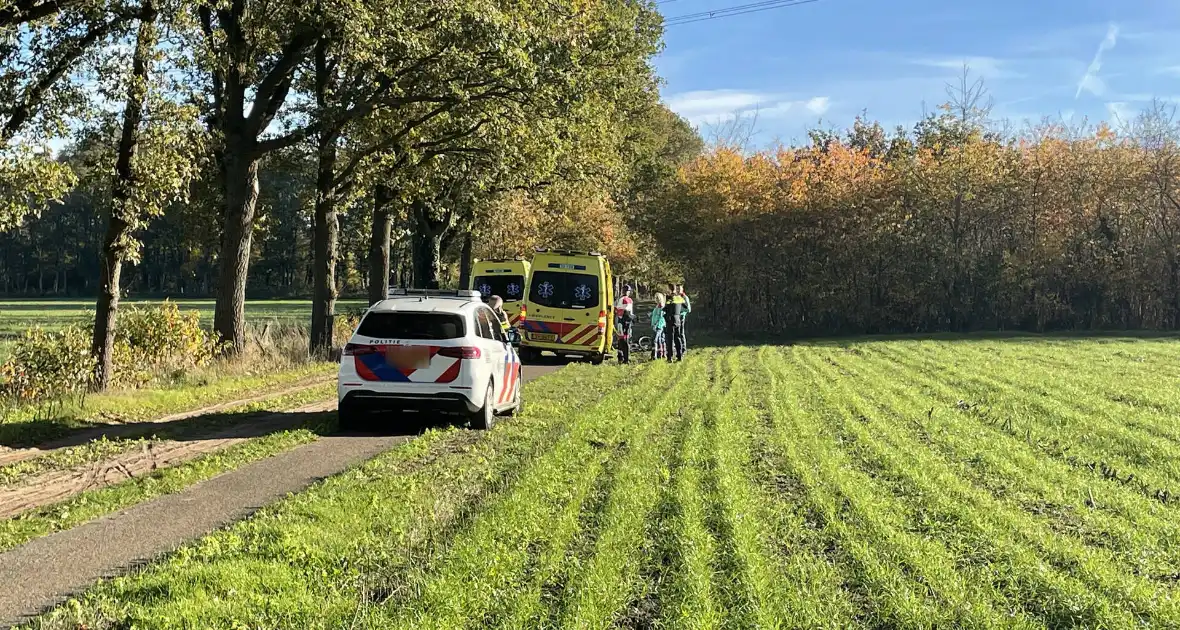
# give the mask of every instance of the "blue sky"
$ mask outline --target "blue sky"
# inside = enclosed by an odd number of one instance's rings
[[[1019,122],[1038,121],[1044,116],[1117,122],[1131,116],[1156,98],[1180,104],[1180,0],[821,0],[810,4],[667,27],[666,48],[655,63],[666,83],[662,91],[665,102],[709,135],[709,129],[740,112],[757,112],[757,144],[805,138],[805,130],[822,119],[824,126],[846,127],[860,111],[888,126],[909,125],[947,99],[946,84],[958,80],[965,61],[974,77],[983,78],[993,103],[993,116]],[[667,18],[753,2],[757,0],[666,0],[657,5]]]

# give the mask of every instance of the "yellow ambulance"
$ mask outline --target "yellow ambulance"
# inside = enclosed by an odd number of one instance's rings
[[[535,359],[545,350],[560,356],[589,358],[595,364],[601,363],[611,352],[614,330],[613,303],[613,278],[608,260],[600,253],[541,249],[533,255],[525,298],[520,314],[521,344],[521,357],[526,360]]]
[[[510,326],[518,327],[530,269],[530,262],[519,256],[514,258],[488,259],[478,259],[474,261],[470,289],[479,291],[484,302],[493,295],[499,295],[503,300],[503,307],[509,318]]]

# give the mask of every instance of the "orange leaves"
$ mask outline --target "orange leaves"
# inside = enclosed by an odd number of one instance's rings
[[[859,204],[860,198],[878,196],[881,187],[890,180],[890,171],[881,160],[870,155],[868,149],[857,149],[838,142],[832,142],[823,147],[794,148],[782,146],[773,151],[744,155],[730,149],[718,149],[699,158],[681,170],[681,177],[699,220],[709,223],[769,214],[837,209]]]

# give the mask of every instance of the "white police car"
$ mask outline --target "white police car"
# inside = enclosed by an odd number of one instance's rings
[[[505,338],[493,311],[481,301],[479,291],[463,291],[390,289],[389,298],[369,307],[343,353],[338,376],[339,423],[344,430],[356,426],[366,412],[414,410],[458,413],[469,417],[472,428],[491,429],[496,415],[511,415],[521,408],[522,365],[515,350]]]

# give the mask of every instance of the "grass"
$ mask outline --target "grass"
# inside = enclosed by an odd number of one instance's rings
[[[334,413],[308,414],[301,427],[270,433],[193,459],[180,465],[157,470],[148,475],[103,488],[85,491],[54,505],[24,513],[14,518],[0,521],[0,553],[36,538],[74,527],[156,497],[181,491],[194,484],[314,440],[319,436],[336,429]]]
[[[146,422],[165,415],[185,412],[207,406],[278,391],[300,382],[329,377],[336,368],[332,363],[317,362],[290,366],[279,365],[275,366],[257,365],[251,369],[243,369],[230,374],[196,374],[170,386],[145,389],[116,391],[42,405],[6,409],[0,419],[0,445],[17,448],[32,446],[93,426]]]
[[[1180,500],[1177,341],[1164,338],[992,338],[962,341],[920,339],[817,342],[797,345],[698,349],[681,365],[651,362],[629,367],[578,366],[528,385],[529,411],[485,434],[456,429],[434,431],[182,549],[139,572],[107,581],[32,623],[38,627],[376,627],[943,628],[1180,627]]]
[[[54,470],[66,469],[96,462],[118,454],[151,446],[161,441],[190,438],[218,429],[231,427],[248,419],[257,412],[291,409],[307,404],[331,399],[335,393],[335,383],[326,381],[320,384],[290,392],[279,393],[266,398],[229,406],[213,413],[158,424],[150,423],[143,427],[145,435],[133,438],[100,438],[7,465],[0,465],[0,486],[16,483],[31,476]]]
[[[0,362],[7,356],[7,348],[28,329],[38,325],[50,330],[63,328],[71,324],[90,325],[93,321],[95,300],[59,299],[17,299],[13,300],[0,300]],[[304,325],[310,320],[310,300],[251,300],[246,303],[246,317],[249,322],[274,322],[287,325]],[[183,310],[196,310],[200,312],[202,323],[211,327],[213,319],[214,299],[187,299],[181,298],[172,300]],[[364,307],[367,303],[357,300],[339,300],[337,304],[337,311],[343,313]],[[120,301],[122,305],[143,305],[158,304],[163,300],[149,299],[128,299]]]

